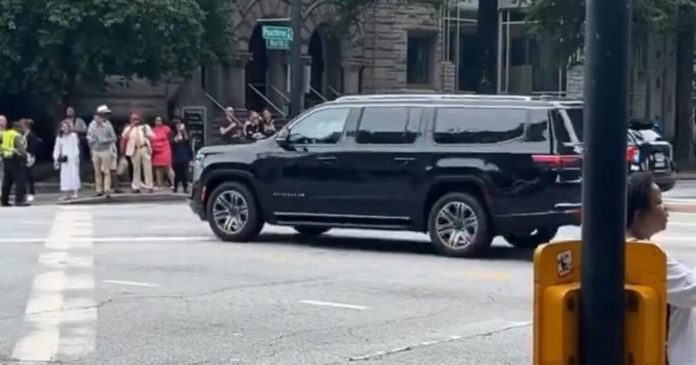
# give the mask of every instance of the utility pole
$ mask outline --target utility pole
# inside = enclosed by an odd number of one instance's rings
[[[582,357],[579,364],[585,365],[606,364],[622,364],[624,348],[624,278],[625,256],[626,186],[627,111],[631,8],[631,0],[586,0],[585,63],[584,161],[583,176],[583,202],[581,262],[580,342]]]
[[[290,103],[289,117],[293,118],[303,111],[304,91],[304,76],[303,74],[304,68],[301,57],[302,37],[302,0],[291,0],[291,23],[294,36],[292,43],[290,56],[291,72]]]

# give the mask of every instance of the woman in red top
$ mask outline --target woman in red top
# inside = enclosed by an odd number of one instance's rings
[[[151,141],[152,147],[152,164],[156,180],[156,186],[163,187],[165,176],[168,177],[170,182],[173,182],[171,147],[170,143],[171,131],[170,127],[163,123],[162,117],[155,117],[154,126],[152,129],[154,136]]]

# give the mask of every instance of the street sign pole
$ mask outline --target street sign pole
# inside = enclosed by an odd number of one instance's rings
[[[584,145],[582,239],[581,258],[583,265],[581,276],[580,336],[581,360],[582,365],[609,364],[615,365],[623,363],[624,338],[624,291],[626,196],[626,168],[628,84],[631,8],[630,0],[586,0],[585,63],[585,120]]]
[[[290,58],[291,72],[290,104],[289,117],[293,117],[299,114],[303,110],[304,88],[304,78],[303,74],[304,68],[302,64],[301,54],[302,38],[302,0],[291,0],[291,21],[294,38],[292,42]]]

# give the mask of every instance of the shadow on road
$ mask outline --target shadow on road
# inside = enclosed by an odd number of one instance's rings
[[[326,249],[368,251],[384,253],[396,253],[420,255],[440,255],[427,240],[402,240],[379,238],[351,237],[341,236],[327,236],[311,237],[295,234],[264,233],[259,237],[260,241],[276,244],[304,246]],[[533,249],[519,249],[508,246],[495,245],[487,252],[475,259],[496,260],[533,261]],[[467,260],[460,258],[452,258],[456,259]]]

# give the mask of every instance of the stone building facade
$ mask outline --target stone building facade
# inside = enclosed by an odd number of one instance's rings
[[[673,36],[654,33],[648,33],[642,34],[638,31],[634,36],[634,45],[633,49],[630,76],[629,114],[631,118],[646,120],[657,117],[663,121],[664,135],[667,140],[673,140],[676,128],[676,70],[677,66],[676,53],[676,42]],[[567,72],[566,92],[569,97],[582,97],[585,79],[583,65],[580,64],[569,68]]]
[[[497,50],[483,59],[480,52],[483,41],[477,25],[481,0],[416,0],[406,3],[386,0],[366,9],[352,26],[339,28],[337,11],[324,0],[303,0],[303,27],[300,37],[306,76],[305,105],[309,106],[341,95],[409,90],[445,92],[478,92],[483,80],[491,84],[489,89],[503,93],[581,95],[584,78],[581,67],[567,69],[552,62],[552,47],[547,40],[532,38],[515,10],[497,9],[500,18],[509,21],[496,27],[503,34],[489,33],[488,37],[499,43]],[[224,106],[233,106],[243,118],[245,110],[268,108],[282,119],[286,115],[289,102],[288,51],[267,49],[262,34],[263,25],[277,25],[279,20],[290,18],[290,0],[239,0],[231,21],[235,38],[230,43],[232,57],[223,65],[216,65],[195,71],[190,79],[155,85],[139,80],[126,85],[116,79],[106,94],[85,87],[78,104],[91,109],[97,101],[112,104],[115,111],[124,114],[134,105],[149,114],[170,114],[190,109],[203,110],[199,135],[207,143],[215,143],[216,130],[222,119]],[[674,42],[655,35],[645,35],[638,43],[632,76],[631,110],[634,117],[647,118],[657,115],[665,120],[668,134],[674,132]]]

